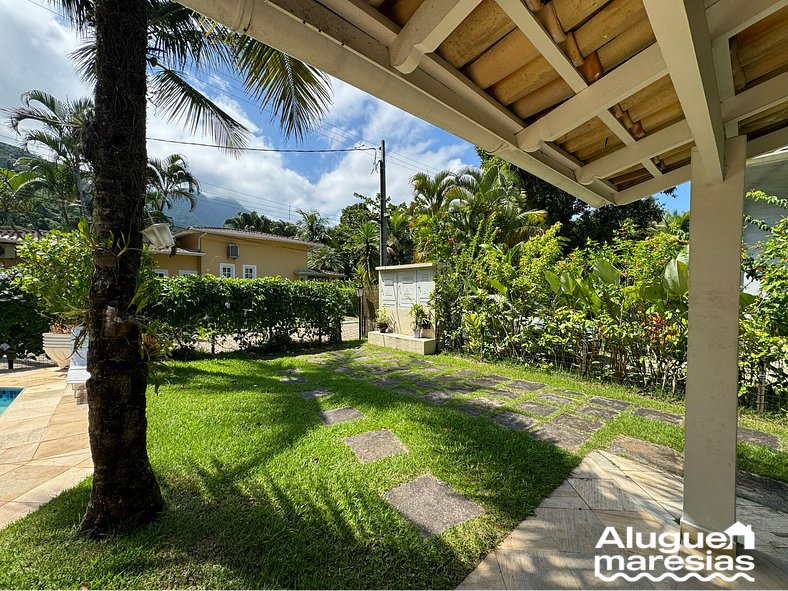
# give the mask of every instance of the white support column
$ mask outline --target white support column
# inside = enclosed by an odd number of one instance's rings
[[[737,415],[739,286],[746,149],[746,137],[738,136],[726,141],[724,177],[723,182],[711,182],[696,148],[692,149],[692,165],[689,285],[689,330],[685,436],[684,503],[681,528],[689,530],[721,531],[735,523]]]

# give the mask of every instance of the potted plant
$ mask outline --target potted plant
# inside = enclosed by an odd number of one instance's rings
[[[49,332],[43,333],[43,350],[61,368],[68,367],[73,348],[72,327],[82,323],[85,313],[93,266],[89,236],[86,227],[74,232],[51,231],[40,237],[26,236],[18,249],[20,262],[16,269],[17,273],[16,281],[22,291],[38,299],[52,319]]]
[[[388,329],[389,325],[389,314],[388,310],[384,305],[378,308],[376,315],[376,319],[378,328],[381,333],[386,333]]]
[[[423,329],[430,328],[431,325],[428,311],[424,306],[418,303],[414,303],[410,310],[412,321],[413,336],[416,338],[421,338]]]

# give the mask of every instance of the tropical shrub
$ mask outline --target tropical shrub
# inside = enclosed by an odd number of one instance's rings
[[[146,307],[146,315],[153,320],[165,323],[175,330],[179,340],[183,343],[191,341],[198,335],[226,335],[234,337],[243,347],[263,345],[285,345],[294,337],[301,341],[320,340],[326,338],[330,342],[340,341],[343,307],[343,286],[325,282],[300,282],[268,277],[251,280],[221,278],[210,275],[161,278],[159,296]]]
[[[50,320],[44,313],[40,303],[33,297],[21,291],[17,282],[18,270],[14,269],[0,271],[0,332],[0,357],[6,357],[9,368],[13,368],[14,360],[32,354],[39,354],[43,352],[42,343],[42,333],[46,331]]]

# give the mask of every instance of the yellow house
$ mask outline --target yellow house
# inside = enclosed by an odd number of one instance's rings
[[[217,227],[192,227],[174,234],[175,250],[154,250],[155,270],[158,276],[197,274],[210,274],[223,277],[252,279],[257,277],[274,276],[295,280],[311,278],[315,273],[308,268],[307,253],[312,243],[296,239],[254,231]]]
[[[14,266],[19,263],[19,259],[17,255],[17,246],[21,244],[24,237],[30,235],[38,238],[44,233],[42,232],[31,230],[0,229],[0,268],[8,268]]]

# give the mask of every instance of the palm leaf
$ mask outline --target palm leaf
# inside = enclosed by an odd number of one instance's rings
[[[169,119],[182,121],[192,133],[200,130],[211,137],[218,144],[231,150],[245,147],[248,130],[214,102],[194,88],[179,73],[159,65],[159,70],[149,79],[152,92],[152,101],[156,107],[163,109],[169,115]]]

